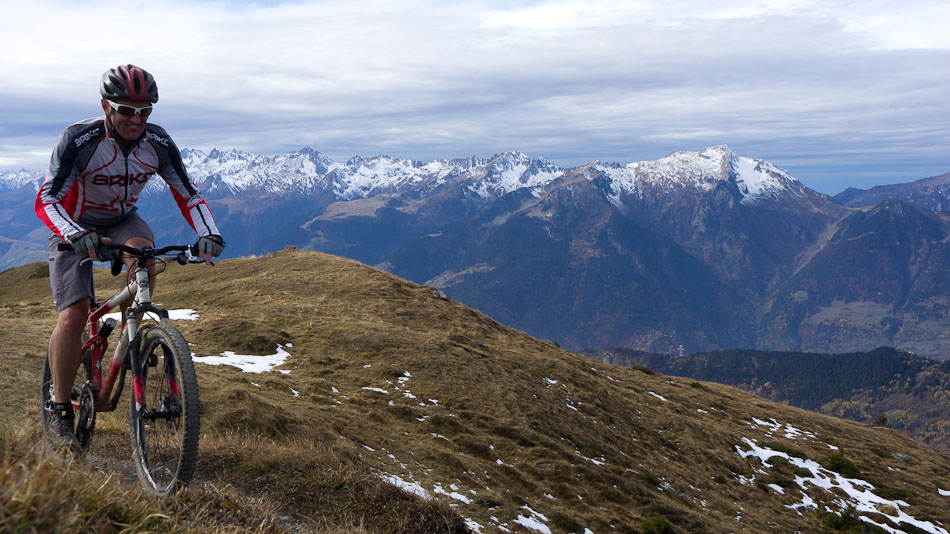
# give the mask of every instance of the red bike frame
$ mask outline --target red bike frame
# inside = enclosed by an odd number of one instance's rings
[[[81,351],[89,351],[92,365],[91,388],[94,396],[96,412],[114,411],[118,403],[118,395],[110,399],[113,390],[120,377],[128,356],[133,376],[132,385],[137,410],[141,412],[145,407],[145,389],[141,378],[143,362],[137,360],[139,334],[137,317],[147,312],[153,312],[166,319],[168,313],[155,307],[150,302],[148,267],[149,260],[171,251],[180,251],[176,261],[183,264],[200,262],[192,254],[185,255],[188,246],[170,246],[157,249],[146,248],[137,249],[123,245],[109,244],[107,248],[128,252],[136,256],[134,279],[100,306],[93,306],[88,315],[89,338],[83,345]],[[113,357],[104,381],[101,366],[103,357],[109,345],[108,336],[115,325],[110,325],[106,335],[101,335],[99,321],[105,314],[128,304],[120,333],[128,343],[128,350],[122,350]],[[178,394],[175,382],[170,380],[171,393]],[[120,264],[113,263],[113,274],[119,273]]]
[[[101,368],[102,360],[109,345],[108,338],[100,336],[99,320],[109,312],[131,302],[137,292],[137,282],[131,282],[102,305],[90,310],[88,321],[89,338],[83,346],[82,351],[89,350],[92,364],[92,388],[95,401],[95,411],[100,412],[113,411],[116,407],[109,399],[120,372],[125,362],[127,351],[121,351],[112,359],[104,382]],[[131,331],[128,326],[120,331],[120,335],[128,336]],[[137,403],[141,401],[141,396],[136,392]]]

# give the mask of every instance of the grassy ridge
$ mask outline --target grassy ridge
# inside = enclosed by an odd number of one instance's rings
[[[824,465],[842,451],[863,475],[903,495],[912,516],[950,522],[937,488],[950,477],[948,457],[888,429],[873,428],[775,404],[729,387],[688,381],[595,362],[508,328],[431,290],[351,261],[322,254],[288,251],[261,258],[222,261],[215,268],[170,266],[160,277],[157,300],[169,308],[195,308],[201,318],[177,323],[199,357],[232,350],[242,354],[273,354],[280,343],[292,356],[274,372],[250,375],[234,368],[197,364],[204,415],[198,482],[233,488],[236,494],[270,503],[272,515],[327,532],[462,532],[533,532],[527,525],[540,524],[554,532],[640,532],[672,525],[675,532],[796,530],[818,532],[825,528],[818,514],[789,509],[804,498],[790,481],[796,476],[737,453],[751,442],[794,452]],[[0,403],[0,415],[35,433],[35,390],[46,339],[53,319],[41,266],[32,265],[0,273],[0,335],[11,341],[10,358],[0,359],[0,382],[14,403]],[[124,414],[103,414],[96,439],[96,453],[122,460],[127,454]],[[837,511],[841,496],[811,488],[808,498]],[[791,437],[754,422],[774,420],[805,432]],[[116,285],[99,271],[98,288]],[[769,483],[789,486],[783,495],[770,489]],[[417,494],[400,491],[386,481],[394,481]]]

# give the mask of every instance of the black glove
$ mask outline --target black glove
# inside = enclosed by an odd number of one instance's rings
[[[209,234],[209,235],[200,237],[195,245],[199,256],[204,256],[217,257],[221,255],[225,246],[225,243],[220,235]]]
[[[77,232],[66,237],[76,252],[85,255],[95,251],[99,244],[100,239],[96,231],[87,229],[80,232]]]

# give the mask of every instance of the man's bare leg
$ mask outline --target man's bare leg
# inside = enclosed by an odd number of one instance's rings
[[[86,299],[82,299],[64,309],[58,314],[57,323],[50,338],[49,347],[49,361],[53,384],[53,401],[60,403],[70,402],[70,397],[77,371],[81,362],[81,342],[82,333],[86,325],[90,302]]]

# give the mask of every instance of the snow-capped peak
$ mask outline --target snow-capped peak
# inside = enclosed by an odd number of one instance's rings
[[[533,160],[528,156],[519,152],[506,152],[492,157],[484,166],[484,177],[471,187],[472,191],[482,197],[489,197],[508,193],[523,188],[530,188],[544,185],[563,175],[563,170],[553,164],[542,159]]]
[[[723,182],[730,182],[735,185],[742,197],[741,201],[748,204],[755,203],[765,198],[775,198],[783,194],[804,195],[804,187],[786,172],[761,159],[737,156],[727,145],[718,145],[699,151],[677,151],[657,160],[633,162],[621,167],[599,163],[596,167],[609,177],[617,202],[621,193],[640,195],[645,187],[662,190],[682,190],[691,189],[706,192],[711,191]]]
[[[32,171],[25,169],[0,172],[0,193],[16,190],[28,183],[32,183],[37,191],[42,180],[44,173],[41,171]]]

